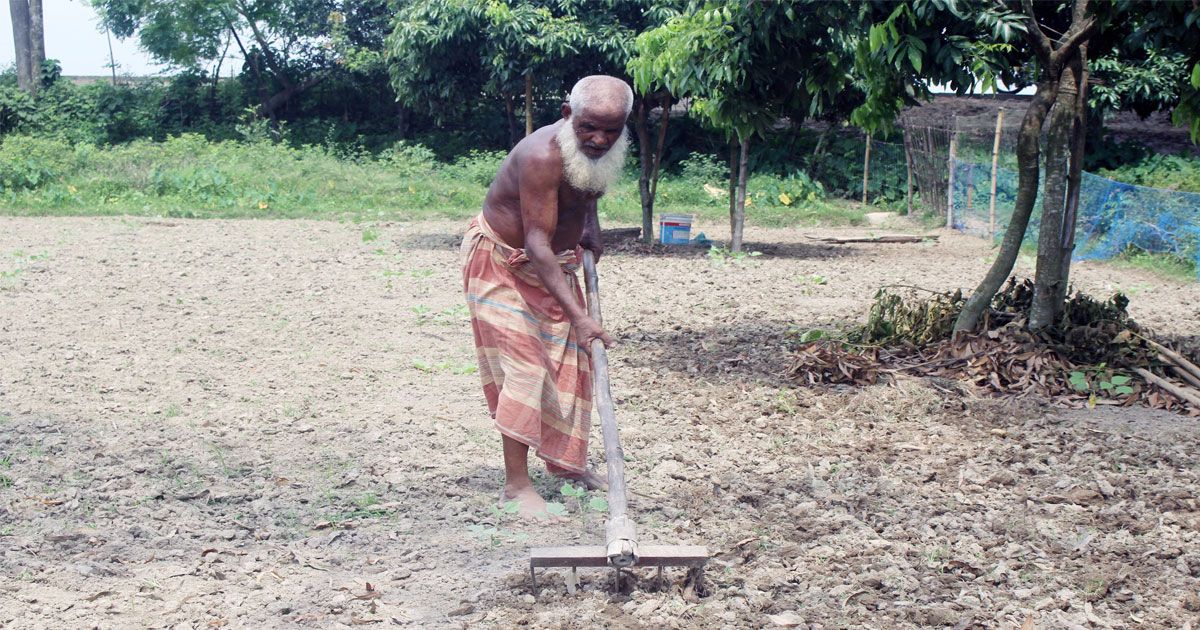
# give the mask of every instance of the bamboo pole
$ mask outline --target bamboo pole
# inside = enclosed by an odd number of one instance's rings
[[[525,112],[526,136],[533,134],[533,81],[532,72],[525,74]]]
[[[1150,339],[1140,337],[1146,341],[1148,345],[1160,354],[1166,357],[1172,363],[1181,369],[1189,371],[1195,377],[1200,379],[1200,368],[1183,356],[1176,352]]]
[[[989,239],[994,240],[996,232],[995,219],[995,214],[997,194],[998,160],[1002,128],[1005,111],[1002,106],[997,113],[993,147],[989,211]]]
[[[1160,354],[1158,356],[1159,360],[1168,365],[1175,373],[1178,376],[1193,387],[1200,389],[1200,379],[1195,376],[1188,370],[1172,363],[1168,358]]]
[[[955,172],[954,163],[956,159],[958,139],[957,132],[957,117],[954,118],[954,126],[951,135],[947,165],[948,165],[947,196],[946,227],[952,230],[954,211],[953,205]]]
[[[913,166],[911,140],[907,129],[903,129],[903,141],[905,154],[907,177],[906,204],[906,214],[911,215],[913,210]]]
[[[1200,392],[1196,392],[1188,388],[1179,386],[1153,374],[1144,368],[1136,368],[1135,372],[1139,374],[1146,382],[1154,385],[1168,392],[1177,398],[1194,406],[1200,409]]]
[[[870,163],[871,147],[871,135],[868,131],[865,135],[865,147],[863,171],[862,196],[862,204],[868,204],[868,190]]]
[[[973,207],[973,199],[975,192],[973,184],[973,172],[969,172],[966,188],[966,201],[965,205],[964,218],[970,217]]]
[[[636,525],[627,515],[627,491],[625,481],[623,452],[621,448],[610,389],[610,380],[606,350],[603,341],[596,339],[591,342],[590,350],[592,362],[593,386],[597,410],[601,420],[607,469],[608,489],[607,493],[609,508],[605,529],[606,553],[610,564],[618,568],[632,566],[638,561],[638,550]],[[584,249],[583,263],[589,315],[599,324],[603,323],[598,294],[598,280],[593,252]]]

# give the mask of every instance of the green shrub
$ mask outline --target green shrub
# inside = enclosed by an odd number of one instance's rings
[[[500,151],[490,151],[472,150],[466,155],[455,161],[448,171],[455,172],[460,175],[466,180],[485,187],[489,186],[497,172],[501,163],[506,156],[506,152]]]
[[[1174,155],[1153,154],[1133,163],[1113,169],[1103,169],[1097,174],[1122,182],[1148,187],[1191,192],[1200,192],[1200,158],[1191,158]]]
[[[32,121],[36,112],[36,107],[33,99],[28,93],[13,86],[2,85],[0,89],[0,134],[6,134],[18,129]]]
[[[428,174],[436,168],[437,163],[436,154],[420,143],[411,143],[401,140],[391,146],[380,153],[379,160],[392,169],[398,175],[410,176]]]
[[[685,179],[703,183],[721,183],[729,181],[728,166],[713,155],[693,152],[680,162],[680,174]]]
[[[821,183],[814,180],[802,171],[798,171],[783,178],[767,175],[757,175],[749,179],[747,186],[747,195],[757,204],[779,206],[800,206],[823,200],[825,196],[824,188]]]
[[[20,191],[40,188],[73,172],[78,167],[77,150],[64,141],[56,139],[35,138],[23,135],[9,135],[0,140],[0,191]],[[85,155],[87,150],[82,148],[78,155]]]

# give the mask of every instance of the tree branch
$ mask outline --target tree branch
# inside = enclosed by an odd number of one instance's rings
[[[252,18],[248,10],[243,3],[238,2],[237,5],[238,10],[246,20],[256,41],[259,45],[263,53],[264,58],[268,66],[275,72],[279,79],[286,89],[293,89],[295,86],[288,76],[285,70],[281,65],[271,49],[265,37],[257,25],[256,20]]]
[[[289,101],[294,97],[323,81],[328,77],[328,72],[322,71],[311,76],[298,85],[289,85],[279,92],[270,97],[263,105],[264,113],[271,115],[277,109]]]
[[[1028,23],[1026,31],[1026,36],[1038,55],[1044,62],[1049,63],[1051,59],[1053,51],[1053,46],[1051,41],[1042,30],[1036,19],[1032,0],[1021,0],[1023,13]]]
[[[1079,29],[1072,33],[1069,32],[1066,39],[1061,46],[1053,52],[1050,58],[1050,66],[1060,66],[1072,57],[1081,44],[1088,41],[1095,33],[1098,29],[1099,23],[1095,18],[1091,18]]]

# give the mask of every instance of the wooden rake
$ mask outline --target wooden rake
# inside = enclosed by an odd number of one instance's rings
[[[592,340],[590,350],[596,406],[601,420],[607,470],[609,512],[605,527],[605,545],[590,546],[535,547],[531,549],[530,568],[532,593],[537,594],[537,568],[570,567],[573,573],[580,567],[614,567],[615,589],[621,590],[621,570],[639,566],[658,566],[658,580],[662,579],[663,566],[688,566],[698,587],[703,577],[703,568],[709,556],[707,546],[639,545],[634,521],[628,515],[623,452],[620,445],[611,393],[606,348],[601,340]],[[602,325],[597,276],[593,253],[584,249],[583,262],[589,315]]]

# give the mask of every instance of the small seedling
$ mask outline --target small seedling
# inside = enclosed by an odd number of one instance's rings
[[[520,507],[518,501],[511,500],[499,505],[492,505],[488,507],[495,524],[473,524],[467,528],[477,539],[487,542],[490,547],[498,547],[507,542],[523,542],[528,538],[527,534],[507,530],[499,527],[505,520],[519,512]]]
[[[733,252],[723,247],[713,246],[709,250],[708,255],[709,259],[718,266],[722,266],[727,263],[738,264],[746,262],[751,258],[761,256],[763,253],[756,251],[741,251]]]
[[[581,526],[586,527],[588,514],[607,512],[608,508],[608,503],[603,497],[591,496],[588,490],[581,486],[575,486],[569,483],[564,483],[560,490],[561,494],[566,498],[575,500],[581,519]],[[553,503],[562,509],[558,516],[565,516],[567,512],[563,504]]]
[[[466,305],[457,305],[443,310],[436,315],[432,317],[433,321],[440,323],[452,323],[455,321],[461,321],[469,319],[470,313]]]
[[[1111,397],[1126,396],[1136,392],[1130,385],[1131,377],[1106,370],[1106,364],[1102,363],[1093,368],[1086,371],[1070,371],[1068,378],[1069,384],[1078,392],[1088,394],[1088,407],[1092,408],[1096,405],[1098,397]]]
[[[799,343],[807,343],[830,338],[830,334],[825,330],[813,328],[815,329],[810,329],[799,335]]]
[[[506,516],[510,516],[518,513],[520,507],[518,502],[514,500],[510,500],[499,506],[495,505],[490,505],[490,510],[494,518],[499,522],[503,520]]]
[[[417,325],[422,325],[428,322],[431,318],[430,314],[431,310],[430,308],[424,305],[419,304],[409,308],[416,316],[417,320]]]
[[[506,542],[517,543],[522,543],[529,538],[527,534],[520,532],[512,532],[508,530],[481,524],[472,524],[467,529],[478,539],[485,542],[492,547],[498,547],[502,545]]]
[[[379,232],[376,228],[367,227],[362,232],[362,240],[364,243],[376,241],[379,237]]]

